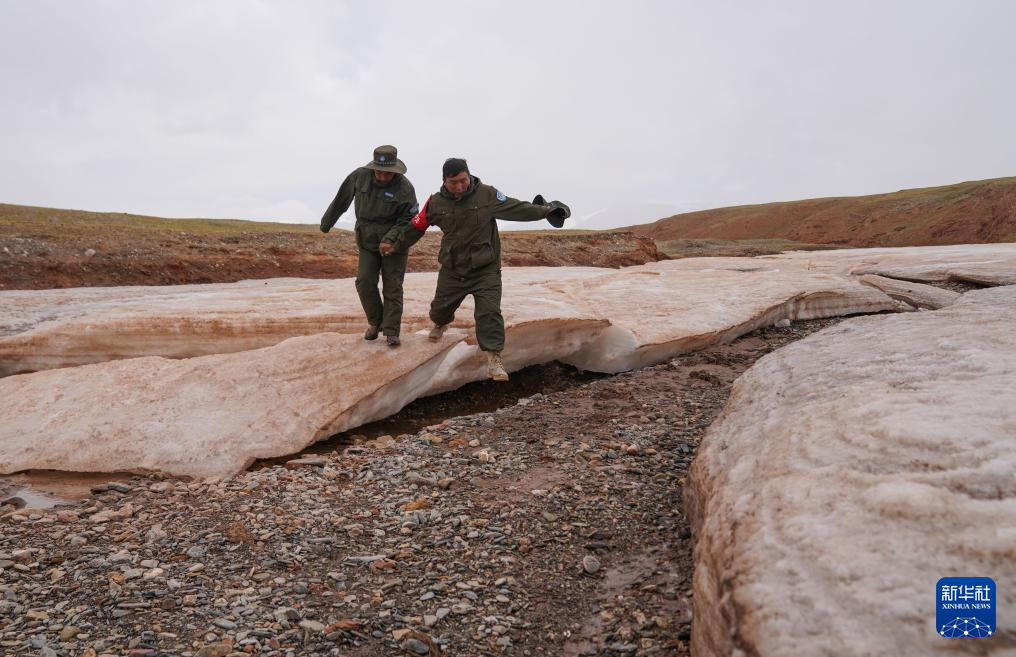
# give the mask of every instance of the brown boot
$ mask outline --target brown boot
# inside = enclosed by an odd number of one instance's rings
[[[501,352],[497,351],[486,351],[488,363],[488,374],[489,378],[495,381],[508,381],[509,377],[504,367],[502,359]]]
[[[398,347],[401,343],[399,336],[390,335],[386,337],[387,345],[390,347]]]
[[[441,325],[433,324],[428,336],[429,341],[434,342],[438,342],[441,338],[449,325]]]
[[[380,331],[379,326],[369,325],[367,329],[364,334],[364,340],[371,341],[377,339],[379,335]]]

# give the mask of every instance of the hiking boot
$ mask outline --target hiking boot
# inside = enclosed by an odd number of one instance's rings
[[[399,336],[390,335],[386,337],[387,345],[390,347],[398,347],[401,343]]]
[[[508,381],[509,377],[504,367],[502,359],[501,352],[493,351],[486,352],[488,363],[488,374],[489,378],[495,381]]]
[[[379,326],[369,325],[367,329],[364,334],[364,340],[371,341],[377,339],[379,335],[380,330]]]
[[[441,325],[433,324],[433,325],[428,335],[428,339],[432,342],[436,342],[440,340],[449,325]]]

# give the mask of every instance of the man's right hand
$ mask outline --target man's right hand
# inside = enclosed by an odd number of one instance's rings
[[[387,256],[393,254],[395,251],[395,247],[391,244],[384,242],[382,242],[379,247],[379,251],[382,256]]]

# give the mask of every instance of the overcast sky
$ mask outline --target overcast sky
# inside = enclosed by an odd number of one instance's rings
[[[688,209],[823,196],[865,194],[1016,174],[1016,2],[1010,0],[651,2],[475,2],[89,1],[0,0],[0,202],[177,217],[222,217],[316,223],[345,175],[368,161],[376,144],[395,143],[421,199],[440,186],[440,165],[447,156],[466,157],[473,173],[512,196],[528,198],[537,192],[569,202],[580,225],[636,224]]]

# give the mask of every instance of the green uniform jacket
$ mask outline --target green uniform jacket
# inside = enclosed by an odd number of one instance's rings
[[[482,183],[473,175],[470,189],[459,199],[455,200],[443,185],[439,193],[430,197],[426,213],[426,225],[422,226],[411,224],[402,230],[398,239],[383,239],[395,245],[397,251],[404,252],[422,236],[428,225],[438,226],[443,234],[438,259],[443,268],[462,276],[491,266],[500,267],[501,247],[496,219],[515,221],[536,221],[546,218],[554,208],[546,205],[536,205],[506,196],[493,187]]]
[[[371,170],[362,167],[353,171],[342,183],[334,199],[322,216],[320,224],[321,231],[327,233],[355,199],[355,231],[357,244],[360,248],[377,252],[381,241],[394,242],[418,210],[415,188],[403,174],[396,174],[390,184],[383,187],[377,184]]]

